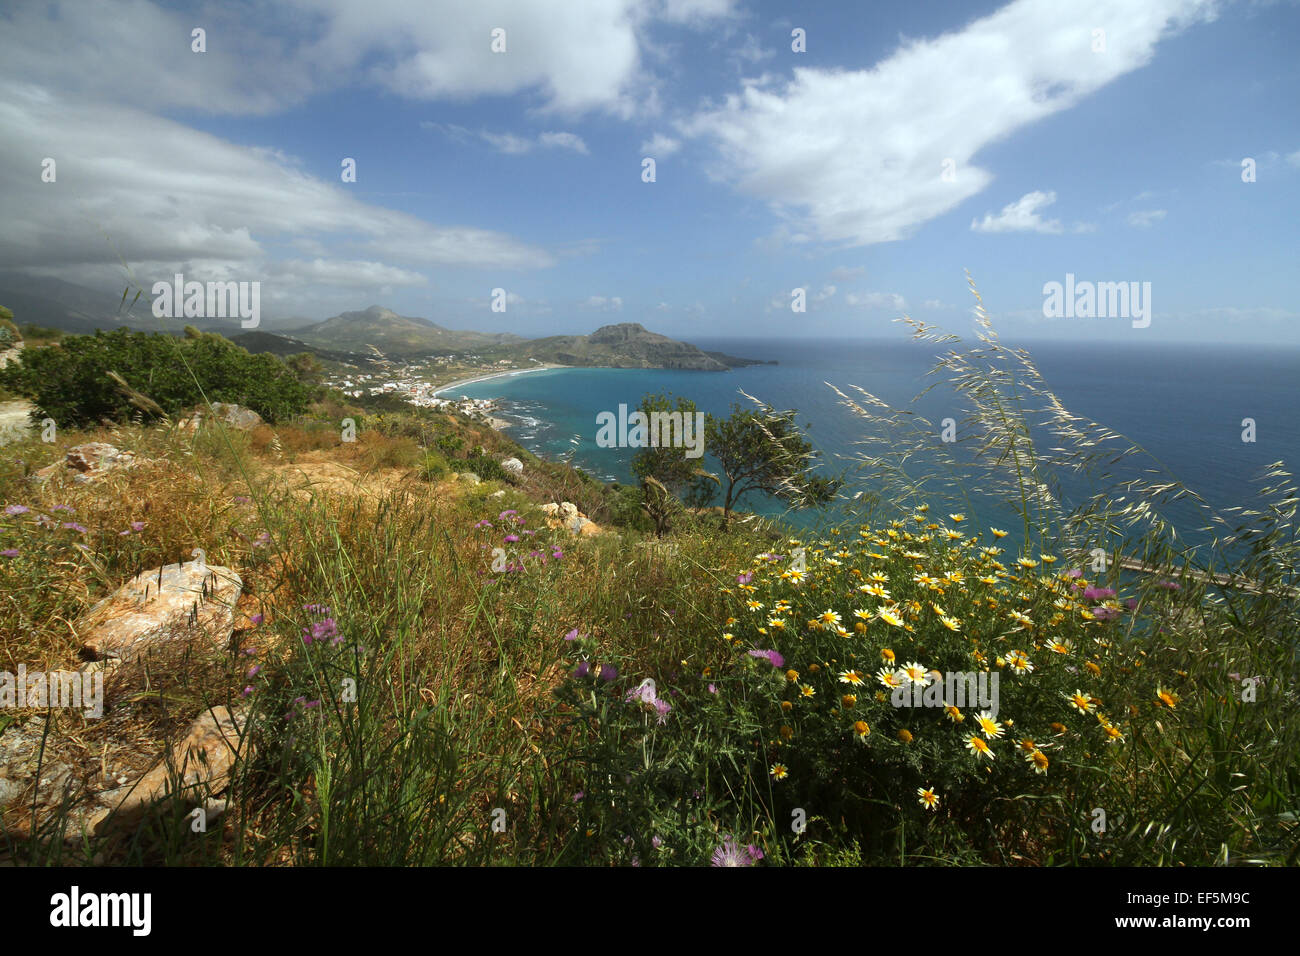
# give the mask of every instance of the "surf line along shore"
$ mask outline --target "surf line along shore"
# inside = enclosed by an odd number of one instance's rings
[[[436,389],[431,393],[431,397],[437,397],[443,393],[453,389],[490,380],[515,376],[543,370],[571,368],[571,366],[556,364],[542,364],[530,368],[518,369],[511,369],[483,374],[477,374],[471,377],[456,380]]]

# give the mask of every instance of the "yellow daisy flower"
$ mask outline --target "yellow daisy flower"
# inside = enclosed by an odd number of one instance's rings
[[[940,801],[939,797],[932,788],[927,788],[917,787],[918,802],[926,809],[932,811],[936,809]]]
[[[990,760],[995,759],[991,749],[983,739],[978,736],[973,736],[969,737],[966,743],[966,748],[970,750],[975,757],[984,757]]]

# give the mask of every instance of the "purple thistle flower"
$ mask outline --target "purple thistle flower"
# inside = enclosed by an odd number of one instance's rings
[[[0,556],[8,558],[18,557],[19,553],[19,549],[15,549],[11,548],[0,551]]]
[[[560,548],[556,548],[551,556],[553,558],[558,560],[563,558],[563,552]]]
[[[714,850],[711,860],[711,867],[741,867],[753,865],[757,860],[762,858],[762,852],[752,845],[741,848],[732,837],[728,836],[724,840],[721,846]]]
[[[1116,593],[1115,589],[1092,587],[1090,586],[1084,590],[1084,597],[1088,600],[1096,600],[1114,597]]]
[[[1118,609],[1104,606],[1098,606],[1091,609],[1097,620],[1106,621],[1111,620],[1119,616],[1120,612]]]
[[[666,723],[667,715],[672,710],[671,706],[667,701],[660,699],[655,699],[653,705],[657,713],[657,723],[662,725]]]
[[[510,534],[505,536],[503,540],[506,543],[514,543],[519,541],[519,535]]]
[[[1170,590],[1181,590],[1181,585],[1176,582],[1170,581],[1161,581],[1156,584],[1159,587]]]
[[[573,794],[572,798],[573,802],[579,802],[585,798],[585,791],[578,791]]]
[[[736,579],[738,584],[742,585],[749,584],[753,577],[753,572],[747,572],[737,575]]]
[[[1083,573],[1081,569],[1074,568],[1066,571],[1064,576],[1068,579],[1076,579],[1081,578]]]
[[[254,692],[254,688],[250,685],[244,687],[241,693],[241,697],[248,697]]]
[[[54,511],[66,511],[70,513],[75,513],[75,509],[65,504],[60,504],[52,507],[51,510]]]
[[[748,651],[749,656],[766,659],[773,667],[778,668],[783,667],[785,662],[782,655],[774,650],[768,650],[752,649]]]
[[[14,516],[23,514],[29,512],[29,508],[23,505],[17,504],[13,504],[5,506],[5,513]]]
[[[585,661],[581,661],[577,666],[572,673],[573,678],[583,678],[589,675],[591,668],[589,662]]]
[[[132,531],[141,532],[146,526],[146,522],[140,521],[134,521],[129,523]]]
[[[61,526],[65,529],[75,530],[79,533],[85,533],[87,529],[78,523],[74,522],[66,522]]]
[[[711,683],[707,686],[708,693],[716,695],[717,691],[715,684]]]
[[[251,623],[255,625],[259,625],[263,623],[264,617],[263,613],[258,613],[251,616],[250,619]]]
[[[602,680],[606,682],[611,682],[617,678],[618,672],[615,666],[611,665],[600,665],[599,671],[599,675]]]
[[[579,638],[578,630],[576,627],[573,629],[564,636],[564,641],[572,641]]]

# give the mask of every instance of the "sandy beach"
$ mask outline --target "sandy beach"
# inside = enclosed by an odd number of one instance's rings
[[[508,377],[548,369],[568,368],[569,366],[557,364],[545,364],[523,369],[512,369],[489,373],[476,375],[472,377],[457,380],[440,387],[432,392],[432,396],[436,397],[453,389],[494,379]]]

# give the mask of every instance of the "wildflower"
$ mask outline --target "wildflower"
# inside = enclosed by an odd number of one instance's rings
[[[237,504],[247,504],[251,502],[251,498],[247,496],[240,495],[235,497],[234,495],[233,502]]]
[[[86,533],[87,529],[81,524],[74,522],[66,522],[61,526],[65,529],[75,530],[79,533]]]
[[[711,683],[707,684],[707,689],[710,694],[716,695],[717,692],[715,684]]]
[[[976,720],[983,734],[990,739],[996,739],[1001,737],[1004,732],[1002,725],[994,719],[990,712],[986,710],[981,712],[977,715]]]
[[[564,636],[564,641],[572,641],[579,638],[578,630],[576,627],[573,629]]]
[[[846,694],[841,697],[841,704],[846,709],[851,709],[857,704],[857,695],[849,693],[851,694]]]
[[[1086,714],[1090,713],[1094,710],[1093,699],[1089,696],[1076,689],[1073,694],[1064,694],[1065,699],[1077,710],[1082,714]]]
[[[762,603],[752,599],[751,599],[746,602],[746,606],[752,611],[761,610],[764,606]]]
[[[1181,585],[1172,581],[1161,581],[1156,583],[1158,587],[1170,590],[1181,590]]]
[[[799,672],[793,669],[787,670],[785,675],[787,680],[791,682],[797,682],[799,678]]]
[[[838,678],[841,683],[856,685],[860,685],[864,682],[862,676],[855,670],[848,670],[840,673]]]
[[[979,737],[974,735],[969,737],[965,745],[977,758],[982,757],[992,760],[994,756],[991,750],[985,741]]]
[[[903,626],[903,621],[899,614],[897,606],[889,608],[883,608],[878,611],[878,617],[893,626],[898,627]]]
[[[782,781],[788,777],[788,768],[784,765],[780,763],[775,763],[770,769],[770,773],[773,778],[778,781]]]
[[[600,679],[606,682],[611,682],[617,678],[618,674],[617,668],[613,665],[606,664],[602,664],[597,666],[598,675]]]
[[[944,715],[955,723],[963,722],[965,718],[956,706],[949,704],[944,707]]]
[[[1084,666],[1089,672],[1089,673],[1095,677],[1099,677],[1101,673],[1101,667],[1092,661],[1085,661]]]
[[[586,661],[582,661],[577,666],[572,673],[571,676],[575,678],[584,678],[590,673],[591,667],[590,663]]]
[[[918,684],[922,686],[928,686],[931,680],[928,670],[920,664],[916,662],[910,662],[898,673],[914,684]]]
[[[1158,705],[1162,704],[1170,708],[1175,708],[1180,698],[1176,693],[1159,687],[1156,694]]]
[[[877,678],[882,685],[893,690],[903,685],[904,680],[902,671],[897,671],[882,667],[876,674]]]
[[[945,615],[940,615],[940,620],[943,625],[951,631],[956,632],[960,631],[960,622],[955,618]]]
[[[910,731],[906,729],[900,729],[897,734],[898,739],[904,744],[908,744],[912,743],[914,738]]]
[[[12,516],[20,515],[29,512],[30,509],[26,506],[18,504],[13,504],[5,506],[5,513]]]
[[[141,532],[146,526],[146,522],[140,521],[133,521],[129,523],[130,530],[137,532]]]
[[[853,731],[858,742],[865,742],[866,737],[870,734],[870,726],[864,721],[858,720],[853,725]]]
[[[774,650],[766,650],[752,649],[747,653],[753,657],[766,659],[774,668],[780,668],[784,666],[784,659],[782,655]]]
[[[999,539],[1003,538],[1007,536],[1008,532],[1004,531],[995,527],[990,527],[991,532],[995,538]]]
[[[823,625],[836,625],[840,623],[841,617],[838,613],[828,609],[821,614],[818,619]]]
[[[935,810],[940,802],[939,797],[932,788],[917,787],[918,801],[926,810]]]
[[[1025,754],[1025,760],[1032,765],[1036,773],[1041,774],[1046,774],[1049,764],[1049,760],[1041,750],[1035,749]]]
[[[959,523],[965,520],[966,516],[963,514],[949,514],[948,516],[954,523]]]
[[[1026,557],[1017,559],[1016,563],[1026,569],[1031,569],[1038,566],[1039,562],[1033,559]]]
[[[741,848],[731,837],[726,837],[722,845],[714,850],[711,859],[711,867],[740,867],[751,866],[763,857],[762,851],[752,845]]]
[[[895,663],[896,659],[894,652],[888,648],[882,648],[880,652],[881,659],[883,664],[891,664]]]
[[[1084,591],[1084,598],[1091,601],[1114,597],[1116,594],[1116,590],[1109,588],[1100,588],[1089,586]]]
[[[1108,723],[1103,726],[1106,737],[1106,743],[1123,743],[1125,739],[1119,728]]]
[[[1063,734],[1067,732],[1068,728],[1063,724],[1056,722],[1050,723],[1050,727],[1056,734]]]
[[[794,733],[793,728],[787,725],[782,725],[779,729],[779,733],[782,738],[788,741],[793,737]]]
[[[1064,641],[1052,641],[1047,645],[1049,650],[1059,654],[1069,654],[1072,650],[1072,644],[1068,640]]]
[[[0,551],[0,557],[12,558],[17,557],[20,553],[19,549],[10,548]]]
[[[1017,650],[1012,650],[1008,656],[1008,663],[1013,672],[1020,674],[1027,674],[1033,671],[1034,667],[1024,652]]]
[[[810,698],[815,696],[815,689],[809,685],[805,684],[800,686],[800,692],[803,697]]]

